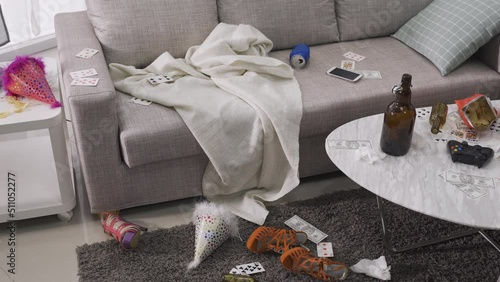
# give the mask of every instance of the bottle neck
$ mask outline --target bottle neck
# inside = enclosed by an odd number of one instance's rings
[[[411,102],[411,89],[408,87],[407,89],[403,88],[399,91],[396,94],[396,101],[403,104],[410,104]]]

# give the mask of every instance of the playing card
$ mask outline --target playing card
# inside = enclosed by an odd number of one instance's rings
[[[241,274],[241,272],[236,268],[234,268],[228,273],[233,274]]]
[[[470,129],[466,129],[465,132],[465,137],[464,139],[469,142],[478,142],[478,132],[475,130]]]
[[[382,77],[379,71],[363,70],[359,71],[355,71],[363,75],[363,79],[382,79]]]
[[[345,60],[344,59],[341,63],[341,68],[347,70],[351,70],[351,71],[355,70],[355,61]]]
[[[449,136],[450,135],[453,137],[464,140],[469,142],[476,143],[479,141],[479,136],[477,131],[473,129],[463,129],[457,128],[459,129],[454,129],[449,132]]]
[[[449,114],[448,112],[446,119],[447,117],[447,121],[448,120],[454,121],[461,120],[461,118],[458,112],[450,112]]]
[[[452,184],[459,184],[472,185],[477,187],[494,188],[495,188],[494,179],[490,177],[486,177],[470,175],[457,172],[450,171],[446,171],[446,181]]]
[[[174,80],[170,77],[166,75],[160,75],[158,76],[154,76],[147,79],[149,83],[153,84],[151,85],[156,85],[162,83],[172,83],[173,81]]]
[[[361,147],[365,147],[372,148],[371,142],[367,140],[330,140],[329,138],[328,143],[329,147],[333,149],[357,149]]]
[[[95,49],[89,48],[85,48],[76,55],[76,57],[83,58],[87,59],[90,58],[96,54],[96,53],[100,51]]]
[[[236,268],[240,273],[238,274],[246,275],[244,274],[248,275],[258,273],[265,272],[265,270],[262,265],[258,262],[254,262],[252,263],[244,264],[236,266]]]
[[[363,60],[367,57],[351,52],[348,52],[343,55],[343,56],[349,59],[351,59],[358,62]]]
[[[135,97],[132,98],[128,101],[132,103],[133,103],[147,106],[151,104],[153,102],[146,100]]]
[[[92,87],[97,85],[99,81],[99,78],[92,78],[86,77],[84,78],[76,78],[72,80],[71,85],[74,86],[92,86]]]
[[[297,231],[301,231],[305,232],[308,236],[308,239],[313,242],[317,244],[327,237],[328,235],[296,215],[294,215],[294,216],[286,221],[285,224],[293,229]]]
[[[465,193],[468,197],[472,199],[476,199],[481,197],[487,195],[488,193],[480,188],[472,185],[455,185],[458,189]]]
[[[465,122],[461,119],[457,119],[456,121],[455,119],[455,124],[458,130],[459,129],[465,129],[469,128]]]
[[[318,257],[334,257],[332,244],[331,242],[320,242],[322,243],[317,244],[317,251]]]
[[[80,71],[70,72],[70,75],[72,79],[81,78],[97,75],[98,74],[94,67],[90,69],[82,70]]]

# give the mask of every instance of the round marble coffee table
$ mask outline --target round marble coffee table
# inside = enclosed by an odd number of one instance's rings
[[[483,168],[452,162],[446,147],[446,139],[462,140],[454,136],[442,133],[438,136],[431,134],[428,119],[431,108],[423,108],[418,111],[411,148],[407,155],[400,157],[389,156],[372,164],[356,158],[357,146],[371,146],[373,150],[383,155],[380,150],[380,140],[383,118],[383,114],[366,117],[348,123],[334,130],[327,138],[325,146],[330,159],[348,177],[377,196],[386,246],[394,252],[404,251],[456,238],[479,233],[491,243],[500,253],[500,245],[492,240],[482,229],[500,230],[500,151],[500,120],[492,126],[491,130],[479,133],[477,144],[493,148],[496,152],[494,158]],[[382,198],[404,207],[436,218],[471,227],[471,230],[399,248],[392,246],[389,237]],[[472,193],[466,194],[468,188],[465,184],[457,186],[446,182],[447,170],[450,175],[454,173],[484,177],[491,183]],[[442,132],[449,132],[456,124],[449,118]],[[449,113],[456,112],[456,105],[449,105]],[[500,101],[493,101],[496,108],[500,107]],[[363,142],[343,142],[360,140]]]

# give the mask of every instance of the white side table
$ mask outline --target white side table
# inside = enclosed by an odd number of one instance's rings
[[[50,105],[29,100],[25,100],[30,102],[30,106],[24,112],[12,114],[5,118],[0,120],[0,187],[6,187],[0,190],[0,223],[6,222],[13,219],[18,220],[57,214],[60,220],[69,221],[73,215],[71,210],[76,206],[76,201],[71,171],[69,163],[64,131],[66,121],[63,108],[50,109]],[[45,58],[47,79],[56,97],[60,101],[57,71],[57,64],[54,59]],[[9,181],[8,176],[9,172],[16,174],[15,201],[15,218],[11,218],[8,212],[7,188]],[[12,107],[4,99],[0,101],[0,112],[8,110]],[[8,63],[0,63],[0,67],[5,67]],[[0,97],[4,97],[4,91],[0,91]]]

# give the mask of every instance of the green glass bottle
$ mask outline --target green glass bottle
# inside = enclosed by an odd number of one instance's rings
[[[382,151],[388,155],[397,156],[403,156],[409,151],[411,143],[416,116],[416,112],[415,108],[411,103],[411,88],[412,76],[409,74],[403,74],[401,85],[402,86],[395,88],[396,99],[388,105],[384,115],[384,119],[380,145]]]
[[[446,120],[448,109],[447,105],[443,103],[437,103],[433,105],[429,119],[429,122],[431,126],[431,133],[435,134],[439,134],[440,129],[446,122]]]

